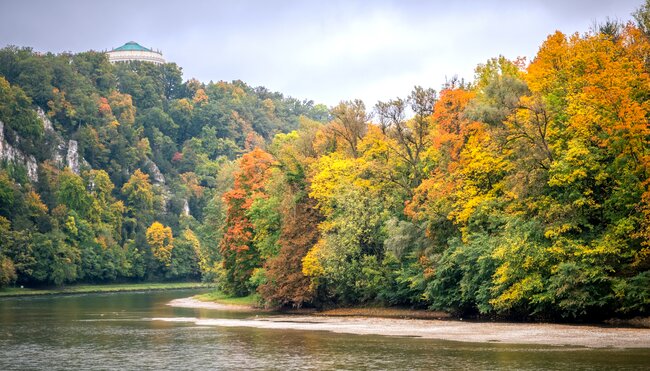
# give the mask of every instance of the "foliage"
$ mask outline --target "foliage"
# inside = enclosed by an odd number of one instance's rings
[[[2,233],[2,283],[57,285],[78,281],[98,283],[125,280],[156,279],[195,279],[202,275],[206,281],[216,278],[221,257],[218,247],[222,238],[225,210],[221,197],[232,182],[232,160],[278,133],[297,128],[301,117],[326,120],[328,111],[310,101],[302,101],[260,88],[253,88],[240,81],[203,84],[195,80],[183,81],[181,69],[173,63],[158,65],[138,62],[110,64],[104,52],[69,54],[36,53],[31,49],[10,46],[0,50],[0,119],[3,139],[17,151],[4,154],[0,172],[0,214],[8,223]],[[27,168],[34,159],[38,180],[29,180]],[[65,168],[77,155],[81,171]],[[68,151],[74,144],[78,142],[78,154]]]
[[[260,250],[249,262],[255,266],[253,278],[266,303],[277,305],[320,305],[377,302],[423,306],[464,314],[579,318],[647,313],[648,232],[650,224],[648,156],[648,40],[643,28],[611,23],[584,35],[551,34],[532,63],[496,57],[477,67],[475,83],[467,84],[454,80],[444,86],[440,94],[417,86],[409,97],[376,104],[377,124],[370,123],[362,103],[345,101],[332,109],[333,121],[323,126],[277,136],[270,149],[279,166],[264,179],[264,196],[256,198],[247,214],[246,242]],[[642,24],[647,6],[635,15]],[[237,216],[232,208],[227,217]],[[414,115],[407,119],[407,107]]]
[[[30,50],[11,47],[0,50],[0,112],[5,140],[38,159],[38,181],[30,182],[23,163],[6,163],[0,173],[0,283],[61,284],[79,281],[103,282],[124,279],[213,279],[227,295],[244,296],[256,292],[266,306],[325,306],[367,303],[431,308],[467,315],[583,319],[620,315],[648,315],[650,254],[650,58],[649,7],[646,3],[634,15],[638,25],[607,21],[585,34],[563,35],[560,31],[548,36],[531,62],[499,56],[477,66],[473,83],[452,79],[438,91],[416,86],[409,96],[375,104],[374,119],[360,100],[342,102],[329,110],[237,81],[203,84],[195,80],[184,81],[176,64],[159,66],[140,62],[110,65],[103,56],[91,52],[74,55],[38,55]],[[79,175],[66,168],[58,148],[70,139],[78,140],[83,167]],[[45,135],[32,105],[45,109],[55,134]]]
[[[239,162],[239,171],[235,173],[234,188],[223,195],[227,210],[224,238],[221,242],[220,250],[223,257],[223,266],[226,272],[226,291],[240,296],[248,293],[247,283],[254,269],[260,266],[259,250],[253,241],[254,226],[247,214],[256,200],[267,197],[264,187],[269,175],[273,159],[271,155],[259,149],[256,149],[242,156]]]
[[[174,240],[172,234],[171,228],[165,226],[158,222],[154,222],[146,231],[146,239],[155,259],[167,268],[171,265],[171,260]]]

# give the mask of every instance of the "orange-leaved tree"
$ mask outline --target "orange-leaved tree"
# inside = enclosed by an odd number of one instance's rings
[[[223,266],[225,273],[224,281],[220,283],[225,291],[238,295],[245,295],[250,291],[248,285],[253,269],[261,266],[259,255],[253,243],[254,228],[246,214],[255,200],[261,197],[266,197],[264,187],[270,175],[270,171],[274,161],[273,156],[258,148],[242,156],[239,162],[239,170],[235,174],[234,188],[223,195],[227,210],[224,236],[220,245],[220,249],[223,259]]]

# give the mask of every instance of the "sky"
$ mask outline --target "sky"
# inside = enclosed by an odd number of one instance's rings
[[[632,19],[631,14],[644,0],[583,0],[419,1],[399,0],[263,1],[170,1],[14,0],[0,0],[0,48],[8,45],[29,46],[40,52],[72,52],[109,50],[132,40],[144,46],[161,50],[165,59],[182,67],[185,79],[195,78],[203,82],[241,80],[252,86],[260,86],[300,99],[306,99],[332,106],[343,100],[362,99],[369,108],[379,101],[408,96],[414,85],[439,89],[446,80],[456,76],[472,81],[476,65],[500,54],[512,59],[522,56],[532,59],[547,36],[557,30],[567,34],[587,32],[595,23],[609,18],[627,21]]]

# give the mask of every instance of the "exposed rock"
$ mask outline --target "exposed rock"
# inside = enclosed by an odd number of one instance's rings
[[[5,153],[5,148],[4,129],[4,124],[1,120],[0,122],[0,156],[3,156],[4,159],[3,153],[4,155]]]
[[[38,165],[34,156],[28,156],[26,162],[25,160],[25,165],[27,169],[27,174],[29,179],[33,182],[37,182],[38,180]]]
[[[62,154],[66,153],[66,149],[64,144],[63,142],[59,142],[56,146],[56,150],[54,151],[52,160],[58,167],[62,168],[65,166],[64,159],[64,155]]]
[[[77,141],[73,140],[68,140],[68,147],[66,157],[66,164],[75,174],[79,175],[79,162],[78,145]]]
[[[147,157],[145,164],[147,167],[147,171],[152,178],[152,182],[154,185],[163,186],[165,185],[165,179],[163,175],[160,171],[158,167],[153,161],[148,158]]]
[[[44,131],[52,145],[55,149],[52,151],[51,160],[60,168],[67,166],[71,167],[68,158],[70,151],[70,145],[66,146],[66,143],[59,133],[56,132],[50,119],[41,107],[37,107],[36,111],[39,118],[43,124]]]
[[[82,157],[79,156],[78,142],[74,140],[70,140],[66,143],[59,133],[56,132],[49,118],[39,106],[36,110],[37,115],[42,122],[45,133],[48,138],[48,144],[56,149],[51,153],[51,160],[60,168],[67,166],[76,174],[80,173],[81,168],[90,168],[90,164]],[[19,149],[7,142],[4,135],[4,123],[0,121],[0,160],[16,163],[25,167],[30,181],[35,182],[38,180],[38,164],[34,156],[25,154]],[[162,179],[162,184],[164,184],[164,178],[155,164],[152,161],[153,166],[154,180]],[[15,143],[20,143],[21,137],[15,137]]]
[[[31,155],[26,155],[21,151],[10,144],[5,140],[4,133],[4,123],[0,120],[0,160],[11,162],[25,166],[28,178],[35,183],[38,179],[38,171],[37,173],[38,166],[35,157]]]
[[[146,171],[150,176],[152,180],[152,184],[160,188],[162,207],[163,211],[166,212],[168,208],[168,204],[171,197],[171,193],[169,189],[166,185],[164,176],[161,172],[156,164],[151,159],[147,158],[145,162]]]
[[[41,120],[43,124],[44,129],[47,133],[51,132],[55,132],[55,131],[51,122],[41,107],[37,107],[37,114],[38,116]]]
[[[189,203],[187,199],[183,199],[183,209],[182,211],[183,215],[188,216],[190,216],[190,212]]]

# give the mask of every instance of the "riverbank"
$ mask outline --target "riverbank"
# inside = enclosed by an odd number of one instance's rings
[[[364,335],[375,335],[405,337],[465,342],[567,346],[575,346],[593,348],[650,348],[650,329],[622,328],[534,323],[500,323],[472,322],[452,320],[427,320],[360,317],[333,317],[305,315],[282,316],[269,316],[247,319],[223,319],[175,318],[156,318],[152,320],[171,322],[187,322],[202,326],[235,327],[244,327],[279,330],[325,331],[337,333]]]
[[[349,308],[337,308],[314,312],[314,315],[318,316],[335,317],[360,317],[383,318],[412,319],[449,319],[453,318],[451,314],[440,311],[417,310],[401,308],[371,307],[353,307]]]
[[[122,292],[131,291],[153,291],[164,290],[187,289],[209,288],[214,286],[209,284],[198,282],[177,282],[175,283],[144,283],[122,284],[72,285],[60,288],[48,289],[18,288],[10,288],[0,289],[0,297],[34,296],[41,295],[74,294],[97,293]]]
[[[263,309],[257,308],[252,305],[246,304],[240,304],[201,300],[196,297],[175,299],[168,303],[167,305],[174,307],[188,308],[205,309],[224,311],[253,312],[266,311]]]
[[[347,307],[319,310],[311,308],[287,309],[269,308],[263,308],[260,303],[260,298],[256,293],[245,297],[233,297],[217,290],[204,294],[196,295],[190,298],[176,299],[167,305],[178,307],[212,309],[225,311],[229,310],[253,312],[259,311],[268,312],[275,312],[293,315],[309,315],[329,317],[358,317],[381,318],[412,319],[427,319],[448,320],[459,319],[448,312],[419,309],[412,309],[396,307]],[[613,318],[600,323],[589,323],[594,326],[623,327],[629,327],[650,329],[650,317],[635,317],[626,319]],[[472,319],[476,322],[481,321],[487,322],[491,319]]]
[[[259,308],[260,298],[258,294],[253,294],[243,297],[237,297],[226,294],[218,290],[216,290],[211,292],[203,294],[196,295],[191,298],[203,302],[213,302],[222,304],[233,305],[246,306],[252,309]]]
[[[416,310],[403,308],[371,307],[359,307],[337,308],[324,310],[320,310],[306,308],[294,309],[267,309],[260,306],[260,295],[254,294],[244,297],[234,297],[217,290],[209,293],[196,295],[192,297],[173,300],[168,305],[176,307],[212,309],[226,311],[231,310],[252,312],[259,311],[270,312],[274,311],[281,312],[285,314],[307,314],[319,316],[344,317],[356,316],[361,317],[395,318],[410,319],[448,319],[453,317],[448,313],[440,311]]]
[[[409,337],[466,342],[568,346],[577,346],[593,348],[650,348],[650,329],[591,325],[578,325],[543,323],[472,322],[452,319],[448,313],[389,308],[342,308],[316,312],[293,314],[271,315],[247,319],[154,318],[154,320],[173,322],[190,322],[203,326],[236,327],[249,327],[267,329],[321,331],[362,335],[373,335]],[[206,295],[172,300],[168,305],[176,307],[209,309],[223,311],[254,312],[271,312],[257,308],[251,303],[227,303],[224,294],[213,293],[212,296]],[[215,301],[206,301],[210,296]]]

